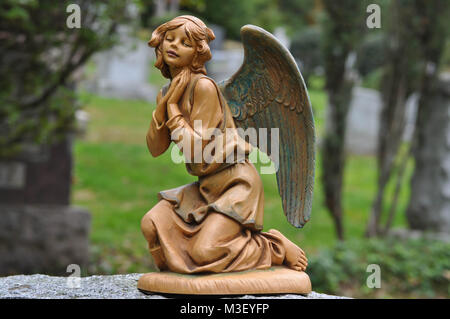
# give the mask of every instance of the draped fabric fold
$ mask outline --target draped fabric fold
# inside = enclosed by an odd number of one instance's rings
[[[160,202],[143,217],[142,225],[145,236],[146,229],[153,229],[158,240],[149,243],[149,248],[159,268],[181,273],[216,272],[227,272],[251,269],[265,269],[277,264],[281,265],[285,257],[285,249],[276,234],[261,232],[263,225],[264,197],[262,182],[254,166],[247,158],[251,150],[251,146],[239,137],[229,108],[215,82],[200,74],[195,74],[179,103],[180,113],[161,123],[153,116],[147,136],[147,144],[151,153],[159,155],[167,149],[171,141],[169,133],[172,133],[172,140],[177,143],[186,156],[187,150],[185,141],[189,140],[189,154],[186,158],[186,168],[189,173],[198,177],[198,181],[172,189],[161,191],[158,195]],[[196,101],[194,92],[195,86],[199,79],[212,82],[206,98]],[[217,143],[218,136],[205,140],[205,132],[209,129],[218,129],[226,136]],[[222,147],[215,147],[210,159],[206,162],[203,155],[212,142]],[[197,151],[201,152],[200,161],[193,161]],[[196,149],[191,145],[199,140],[201,147]],[[173,136],[177,130],[183,130],[184,134]],[[243,158],[238,156],[230,158],[230,154],[244,154]],[[201,121],[201,125],[195,125],[195,121]]]

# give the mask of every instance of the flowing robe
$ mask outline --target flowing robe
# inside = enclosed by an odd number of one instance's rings
[[[233,118],[226,102],[214,81],[200,74],[194,74],[178,104],[180,112],[160,124],[154,114],[147,135],[147,146],[154,157],[166,151],[172,140],[179,145],[186,159],[186,168],[189,173],[198,177],[198,181],[172,189],[161,191],[158,195],[160,202],[144,216],[142,223],[144,234],[146,227],[154,229],[157,239],[148,244],[158,269],[184,273],[215,272],[227,272],[254,269],[264,269],[284,263],[285,251],[280,239],[275,234],[262,232],[263,222],[264,199],[262,181],[254,166],[247,158],[251,149],[250,145],[238,136]],[[195,99],[195,87],[201,77],[212,83],[203,87],[202,98]],[[166,86],[161,93],[168,91]]]

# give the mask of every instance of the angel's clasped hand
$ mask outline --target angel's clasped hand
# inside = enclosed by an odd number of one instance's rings
[[[168,99],[167,104],[178,103],[188,84],[190,79],[190,72],[188,68],[184,68],[172,81],[170,86],[169,93],[173,89]]]
[[[156,117],[159,122],[163,122],[170,118],[179,111],[177,105],[172,105],[169,112],[169,104],[177,104],[183,93],[189,81],[190,73],[188,69],[183,69],[172,81],[169,89],[162,99],[158,102],[156,110]]]
[[[189,69],[185,68],[173,79],[168,93],[172,90],[171,94],[168,99],[167,104],[167,114],[169,119],[178,114],[180,114],[180,109],[179,111],[178,103],[188,84],[190,79],[190,74]]]

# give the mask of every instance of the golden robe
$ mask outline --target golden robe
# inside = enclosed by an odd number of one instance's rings
[[[158,195],[159,203],[146,214],[142,221],[143,232],[149,242],[149,248],[159,269],[183,273],[216,272],[227,272],[254,269],[263,269],[282,264],[285,256],[285,249],[275,234],[262,232],[264,203],[263,187],[261,179],[254,166],[247,158],[251,149],[250,145],[238,136],[232,115],[226,102],[214,81],[200,74],[195,74],[179,102],[180,113],[175,115],[163,123],[158,123],[154,113],[147,136],[147,146],[154,157],[162,154],[169,146],[172,138],[181,148],[186,158],[186,171],[199,178],[196,182],[173,189],[161,191]],[[206,93],[206,98],[196,101],[194,97],[194,89],[199,78],[206,78],[214,84]],[[204,156],[199,156],[199,150],[203,152],[215,142],[216,147],[210,153],[210,159],[206,162]],[[208,129],[219,129],[223,134],[221,139],[208,133]],[[156,241],[150,242],[147,237],[156,236]],[[154,235],[146,235],[150,233],[149,229],[153,229]],[[166,86],[161,93],[168,91]]]

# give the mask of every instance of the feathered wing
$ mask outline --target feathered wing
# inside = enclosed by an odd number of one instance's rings
[[[314,148],[315,140],[314,123],[310,100],[301,74],[291,54],[275,37],[263,29],[252,25],[247,25],[241,28],[241,34],[245,53],[243,65],[230,79],[219,84],[221,90],[229,105],[237,126],[245,129],[255,127],[259,135],[259,128],[266,128],[269,135],[267,139],[267,146],[268,154],[276,164],[277,160],[271,150],[275,147],[279,147],[279,166],[276,174],[279,192],[282,199],[283,209],[289,222],[296,227],[302,227],[309,220],[311,211],[315,165],[315,152]],[[279,145],[271,145],[271,128],[279,128]],[[258,135],[257,148],[260,140]]]

